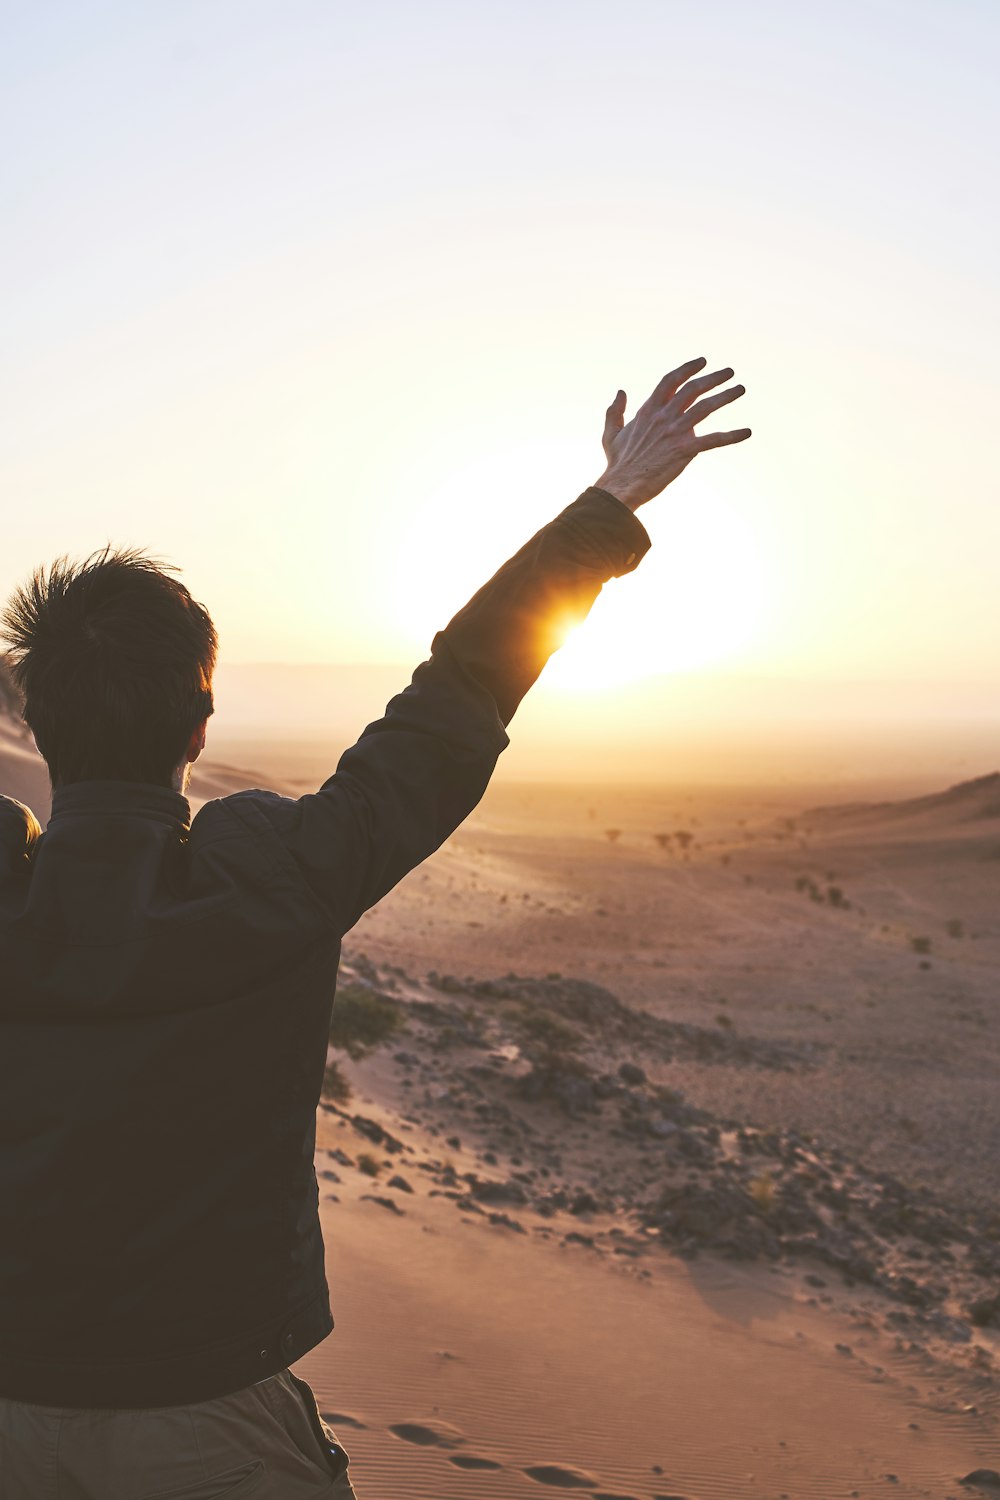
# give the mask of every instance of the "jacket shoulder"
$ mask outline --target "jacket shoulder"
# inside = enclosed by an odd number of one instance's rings
[[[243,790],[206,802],[192,820],[189,837],[192,848],[204,847],[219,840],[246,837],[256,838],[272,836],[288,826],[295,814],[296,804],[294,800],[270,790],[255,788]]]
[[[294,800],[271,790],[252,787],[206,802],[193,820],[192,828],[198,825],[211,826],[223,826],[234,819],[255,818],[258,814],[280,822],[287,809],[294,807]]]

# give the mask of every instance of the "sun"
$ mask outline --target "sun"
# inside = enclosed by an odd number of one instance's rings
[[[649,522],[656,540],[636,571],[606,584],[586,621],[570,633],[545,670],[545,682],[556,689],[589,694],[649,676],[719,665],[746,656],[762,633],[772,597],[760,548],[749,524],[736,507],[693,476],[685,489],[682,475],[677,490],[649,503],[650,511],[659,504],[666,514]]]
[[[748,654],[764,626],[771,595],[764,558],[750,522],[730,497],[720,494],[705,478],[690,470],[638,513],[654,543],[636,571],[606,583],[585,622],[567,629],[565,641],[544,670],[544,683],[559,692],[592,694],[649,676],[715,665]],[[534,443],[486,455],[435,479],[428,492],[414,497],[413,522],[398,539],[389,600],[399,629],[425,644],[518,547],[587,486],[566,477],[598,473],[592,450],[568,444]]]

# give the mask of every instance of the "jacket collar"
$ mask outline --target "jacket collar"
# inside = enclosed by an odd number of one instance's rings
[[[152,784],[111,780],[92,780],[72,783],[58,788],[53,792],[50,822],[57,817],[85,813],[110,813],[144,817],[186,828],[190,825],[190,807],[186,797],[168,787]]]

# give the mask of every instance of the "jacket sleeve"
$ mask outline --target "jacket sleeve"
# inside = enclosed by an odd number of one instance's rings
[[[480,801],[501,751],[510,743],[504,728],[567,630],[586,616],[606,579],[632,571],[651,544],[645,530],[629,509],[605,492],[591,488],[534,536],[473,597],[433,640],[430,658],[416,668],[410,684],[390,701],[382,718],[368,726],[318,792],[295,799],[267,799],[268,822],[342,935],[409,871],[439,847]]]

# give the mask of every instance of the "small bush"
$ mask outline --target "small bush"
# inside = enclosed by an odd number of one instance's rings
[[[945,924],[945,929],[948,936],[955,939],[961,939],[964,935],[964,922],[960,919],[954,918],[948,920]]]
[[[611,828],[604,831],[606,837],[611,843],[615,843],[620,837],[622,830],[617,828]]]
[[[322,1097],[329,1099],[336,1103],[346,1104],[351,1096],[351,1089],[347,1080],[336,1062],[329,1062],[325,1070],[322,1088]]]
[[[404,1017],[399,1003],[386,996],[356,984],[347,984],[336,993],[329,1032],[330,1044],[357,1060],[388,1039],[404,1025]]]
[[[543,1010],[523,1008],[518,1018],[521,1027],[528,1038],[539,1043],[548,1052],[569,1052],[577,1049],[581,1041],[580,1034],[571,1026],[559,1017]]]
[[[381,1171],[381,1163],[372,1153],[364,1152],[357,1157],[357,1165],[359,1170],[366,1175],[373,1178],[378,1177]]]
[[[910,938],[912,950],[916,953],[925,955],[930,953],[932,945],[930,936],[914,936]]]
[[[766,1213],[773,1206],[776,1195],[776,1186],[774,1180],[769,1172],[763,1171],[749,1183],[749,1192],[759,1211]]]

